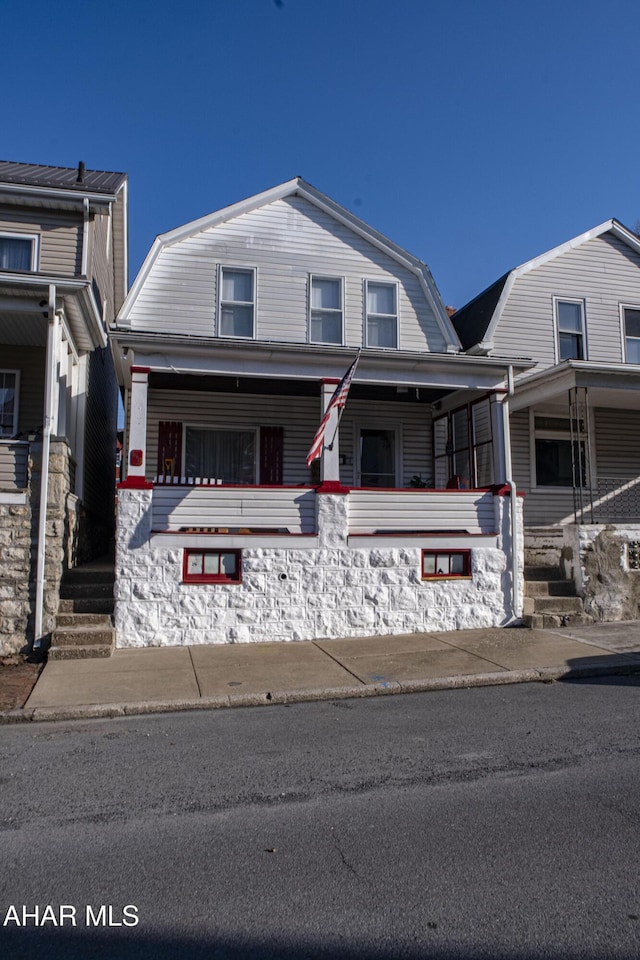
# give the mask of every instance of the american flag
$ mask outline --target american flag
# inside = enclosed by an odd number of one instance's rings
[[[316,459],[321,456],[324,444],[325,432],[331,413],[334,408],[341,409],[345,407],[349,391],[351,384],[360,355],[359,352],[352,364],[336,388],[330,400],[314,438],[306,460],[308,467]]]

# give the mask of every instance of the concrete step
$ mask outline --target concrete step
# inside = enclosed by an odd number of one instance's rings
[[[93,611],[87,612],[72,611],[70,612],[58,612],[56,619],[56,628],[66,627],[75,627],[85,625],[100,625],[104,627],[111,627],[111,622],[110,611],[100,612]]]
[[[111,614],[114,608],[114,598],[112,596],[99,598],[92,597],[64,598],[59,601],[58,609],[61,614],[80,613]]]
[[[105,645],[92,644],[84,646],[75,646],[63,647],[51,646],[48,652],[48,656],[49,660],[66,660],[108,658],[112,655],[113,649],[113,644],[103,644]]]
[[[566,615],[543,613],[534,613],[527,615],[526,613],[523,617],[524,626],[533,629],[551,629],[586,623],[591,623],[592,619],[587,615],[583,613]]]
[[[82,580],[68,583],[65,579],[60,586],[60,597],[64,599],[83,598],[108,598],[113,597],[113,580],[105,582],[89,582]]]
[[[114,579],[114,569],[113,565],[96,565],[91,564],[68,569],[64,574],[64,583],[102,583],[109,582],[113,583]]]
[[[529,598],[533,600],[535,613],[547,613],[562,616],[573,614],[578,614],[583,612],[583,606],[581,598],[577,597],[542,597]]]
[[[525,584],[525,592],[527,597],[558,596],[575,596],[575,583],[571,580],[543,580],[539,581],[526,579]]]
[[[90,624],[80,623],[74,626],[56,627],[52,635],[52,646],[60,647],[93,645],[108,645],[113,643],[114,635],[114,628],[109,624]]]
[[[564,579],[559,566],[552,566],[530,565],[525,564],[524,571],[524,577],[526,581],[556,581]]]

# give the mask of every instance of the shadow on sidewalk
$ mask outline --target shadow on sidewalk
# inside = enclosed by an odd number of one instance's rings
[[[595,663],[593,657],[576,658],[567,661],[568,667],[567,673],[557,679],[561,682],[583,684],[614,685],[618,686],[627,685],[640,687],[640,654],[629,654],[613,653],[609,655],[598,657]]]

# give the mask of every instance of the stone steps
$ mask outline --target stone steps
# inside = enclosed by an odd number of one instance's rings
[[[112,563],[94,563],[72,569],[66,573],[61,585],[59,607],[48,657],[53,660],[97,658],[109,657],[115,646],[115,632],[112,621],[114,572]]]
[[[555,628],[577,623],[589,622],[590,618],[585,614],[582,599],[576,595],[575,586],[572,580],[564,579],[559,566],[543,565],[525,565],[525,594],[523,606],[523,617],[525,625],[532,628],[545,629]]]

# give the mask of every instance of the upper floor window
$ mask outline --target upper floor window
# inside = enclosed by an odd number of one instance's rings
[[[629,363],[640,364],[640,308],[631,308],[623,307],[623,319],[625,351],[625,360]]]
[[[584,300],[562,300],[558,299],[555,303],[556,309],[556,321],[558,341],[558,357],[560,361],[571,359],[582,360],[586,358],[584,311]]]
[[[6,271],[31,271],[36,269],[36,242],[37,238],[32,236],[0,234],[0,269]]]
[[[398,348],[398,328],[397,287],[396,283],[389,283],[374,281],[366,281],[365,285],[366,313],[366,344],[370,347],[385,347]]]
[[[16,435],[18,428],[18,387],[19,375],[18,371],[6,370],[0,370],[0,437],[10,437]]]
[[[310,280],[310,314],[309,337],[311,342],[320,343],[343,344],[343,319],[342,280],[338,278],[331,278],[312,276]]]
[[[220,267],[219,336],[253,339],[255,332],[255,270],[251,268],[245,269]]]

